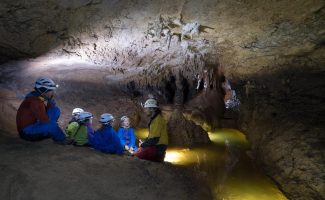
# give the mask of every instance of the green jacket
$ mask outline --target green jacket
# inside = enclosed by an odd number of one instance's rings
[[[88,133],[87,126],[83,125],[80,125],[76,122],[72,122],[66,127],[65,132],[66,134],[69,138],[74,140],[74,144],[82,146],[88,143]]]

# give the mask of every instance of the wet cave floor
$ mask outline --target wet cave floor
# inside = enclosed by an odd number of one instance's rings
[[[287,199],[277,186],[270,178],[266,176],[249,155],[249,145],[244,134],[237,130],[224,128],[208,134],[213,143],[210,145],[198,146],[190,149],[178,148],[169,148],[166,153],[165,162],[169,162],[175,165],[183,167],[188,167],[192,169],[200,176],[206,179],[212,192],[214,199],[221,200],[287,200]],[[136,130],[137,138],[144,138],[147,133],[146,129]]]

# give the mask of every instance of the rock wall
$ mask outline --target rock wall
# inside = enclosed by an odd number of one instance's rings
[[[257,159],[264,167],[268,173],[275,181],[279,183],[290,199],[324,199],[325,190],[324,179],[324,150],[325,138],[323,134],[325,121],[324,114],[325,108],[323,104],[325,97],[324,88],[325,84],[324,79],[325,71],[319,67],[299,68],[292,67],[286,70],[254,77],[250,77],[250,83],[244,82],[240,85],[242,97],[244,103],[241,108],[241,126],[248,135],[248,139],[251,143]]]
[[[86,60],[102,66],[92,67],[86,72],[98,71],[87,76],[87,84],[81,79],[76,78],[70,73],[60,80],[68,85],[65,92],[73,97],[61,97],[70,104],[65,107],[72,109],[74,99],[83,99],[79,102],[95,110],[96,100],[89,100],[83,92],[77,92],[80,85],[92,94],[102,94],[102,87],[106,88],[108,82],[124,86],[116,88],[134,96],[150,92],[160,95],[161,101],[165,103],[173,103],[174,87],[172,76],[177,80],[184,76],[189,84],[189,91],[194,93],[195,83],[192,78],[198,74],[202,76],[205,69],[213,69],[218,71],[218,75],[225,73],[242,101],[241,111],[241,127],[246,133],[256,153],[256,159],[260,161],[268,173],[281,187],[291,199],[324,199],[324,139],[321,133],[324,131],[324,90],[324,47],[325,33],[324,0],[275,1],[263,0],[205,0],[199,1],[191,0],[161,1],[139,0],[119,1],[89,0],[59,1],[49,0],[17,1],[1,0],[0,5],[0,60],[4,61],[45,55],[54,60],[59,56],[75,57],[79,60]],[[10,90],[1,93],[2,101],[6,103],[4,112],[10,112],[16,108],[16,100],[11,91],[22,91],[29,79],[41,73],[33,61],[28,67],[36,72],[33,76],[28,73],[27,66],[22,66],[15,71],[7,67],[1,69],[1,88]],[[111,92],[103,97],[101,101],[115,95],[117,103],[118,93]],[[211,124],[218,125],[218,118],[209,117]],[[210,115],[212,112],[204,111],[191,116]],[[64,70],[58,69],[53,71],[64,74]],[[51,69],[43,72],[51,75]],[[23,78],[15,81],[13,77]],[[189,94],[190,99],[196,94]],[[0,122],[8,122],[6,118]],[[71,68],[69,73],[75,72]]]
[[[179,147],[194,147],[195,145],[206,144],[212,143],[211,142],[207,133],[200,126],[195,124],[194,122],[190,121],[185,118],[180,110],[175,110],[169,119],[168,124],[168,131],[169,141],[170,145],[173,145]]]

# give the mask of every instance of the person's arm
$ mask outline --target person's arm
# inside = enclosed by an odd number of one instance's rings
[[[129,146],[130,149],[132,147],[135,146],[135,139],[136,141],[134,130],[133,128],[129,128],[130,140],[130,142],[128,146]]]
[[[48,109],[56,106],[56,101],[53,99],[51,99],[47,101],[47,104],[46,109]]]
[[[100,133],[99,134],[100,130],[98,130],[92,133],[88,133],[88,142],[90,146],[95,147],[97,145],[96,141],[96,137],[98,137]]]
[[[123,128],[119,128],[119,129],[117,134],[121,144],[123,147],[125,145],[125,141],[123,137],[123,133],[124,129]]]
[[[144,147],[156,145],[159,141],[161,133],[162,127],[163,129],[162,124],[159,119],[160,118],[157,118],[152,121],[152,122],[149,129],[149,133],[148,137],[141,145],[141,147]]]
[[[148,138],[144,141],[143,142],[140,146],[143,147],[153,146],[157,144],[159,141],[160,137],[154,137],[152,138]]]

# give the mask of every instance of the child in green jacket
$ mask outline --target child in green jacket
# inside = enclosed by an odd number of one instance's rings
[[[89,112],[81,112],[76,116],[76,120],[70,123],[69,124],[65,130],[65,131],[69,138],[73,140],[74,142],[72,143],[76,146],[88,146],[88,133],[93,133],[92,122],[92,114]]]

